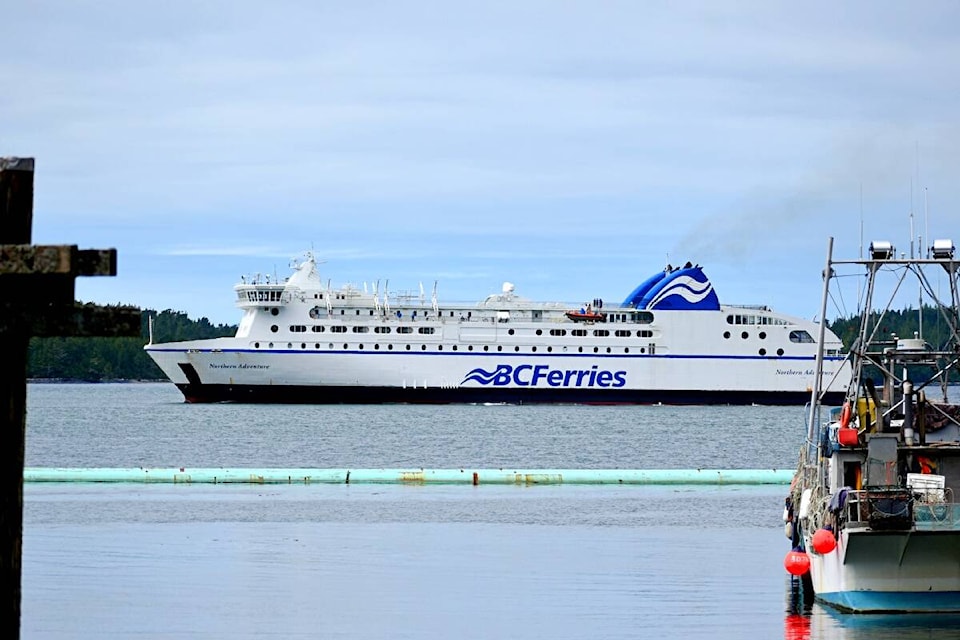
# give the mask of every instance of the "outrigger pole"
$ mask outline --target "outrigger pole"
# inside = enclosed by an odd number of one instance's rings
[[[831,274],[833,236],[828,238],[827,258],[823,277],[823,292],[821,304],[818,343],[815,364],[815,373],[809,415],[807,441],[809,447],[813,448],[816,429],[819,419],[818,412],[822,383],[825,332],[826,328],[826,314],[829,285]]]

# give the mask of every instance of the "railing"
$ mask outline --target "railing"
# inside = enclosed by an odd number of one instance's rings
[[[863,528],[868,527],[873,530],[909,530],[913,528],[924,530],[960,530],[960,504],[953,502],[953,489],[917,489],[913,488],[885,487],[848,492],[843,511],[845,526],[852,528]]]

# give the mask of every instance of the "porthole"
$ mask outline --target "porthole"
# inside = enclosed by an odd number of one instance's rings
[[[725,331],[723,335],[723,336],[725,339],[729,339],[731,337],[731,333],[729,331]]]
[[[468,351],[473,351],[473,345],[468,345]]]
[[[746,339],[749,337],[749,333],[747,331],[743,331],[741,334],[742,339]]]
[[[268,347],[272,349],[274,347],[274,343],[270,342],[268,346]]]
[[[629,353],[629,347],[625,347],[624,349],[624,353]]]
[[[427,345],[422,345],[421,348],[422,351],[425,351],[427,347],[425,346]]]
[[[457,345],[453,345],[452,348],[453,351],[457,351],[458,350],[458,346]]]
[[[515,334],[515,330],[513,329],[509,329],[508,331],[508,335],[512,335],[511,336]]]
[[[484,345],[484,348],[483,346],[484,351],[488,351],[489,350],[489,346],[488,345]]]
[[[778,356],[782,356],[784,355],[784,351],[782,348],[778,348],[777,350],[777,354]]]
[[[532,352],[536,352],[537,351],[537,347],[535,346],[534,345],[531,349]]]
[[[646,351],[645,348],[641,347],[640,352],[641,354],[645,354]]]
[[[364,347],[364,346],[362,343],[358,345],[358,347],[361,351]]]
[[[766,349],[762,348],[759,351],[759,355],[761,356],[765,356],[767,352],[766,353]]]
[[[443,347],[443,345],[438,345],[437,349],[438,351],[442,351]]]
[[[578,347],[578,352],[582,353],[583,351],[583,347],[581,346],[582,347]]]
[[[548,346],[547,349],[548,353],[551,352],[552,352],[552,346]]]
[[[536,335],[539,336],[541,336],[543,332],[542,331],[541,329],[537,329],[536,331]]]
[[[610,353],[611,352],[611,348],[609,347],[607,347],[606,350],[607,353]]]
[[[599,351],[599,347],[594,347],[594,353],[598,353]]]
[[[348,343],[344,343],[343,345],[343,349],[348,349]]]
[[[329,343],[328,346],[328,348],[332,350],[334,348],[334,344],[333,343]]]
[[[407,344],[409,345],[406,345],[405,347],[407,351],[411,350],[411,345]]]
[[[378,342],[374,347],[375,350],[379,350],[380,348],[380,346]]]
[[[767,335],[766,332],[760,332],[757,336],[761,339],[766,339]]]
[[[272,325],[270,329],[271,331],[271,332],[275,333],[278,332],[278,325]]]
[[[301,343],[301,349],[306,349],[306,343]]]
[[[279,313],[279,309],[277,308],[273,308],[271,309],[271,313],[273,316],[277,316]]]
[[[288,343],[287,346],[288,349],[291,349],[292,347],[292,343]]]
[[[257,343],[254,343],[254,347],[258,349],[260,347],[260,343],[259,342],[255,342]]]
[[[519,346],[515,346],[515,352],[519,352],[520,351],[520,347]]]
[[[320,347],[319,343],[315,343],[315,349],[319,349]]]
[[[388,344],[387,349],[389,350],[393,350],[393,344]]]

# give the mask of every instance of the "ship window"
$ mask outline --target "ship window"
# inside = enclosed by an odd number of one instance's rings
[[[604,329],[598,329],[593,332],[594,336],[599,337],[605,337],[609,336],[609,331]]]
[[[731,337],[731,333],[729,331],[725,331],[723,335],[723,336],[725,339],[729,339]]]
[[[309,313],[309,317],[313,319],[318,319],[320,316],[322,311],[319,307],[315,306],[310,309]]]
[[[762,348],[759,351],[759,355],[761,356],[765,356],[766,354],[766,349]]]
[[[435,332],[435,328],[433,327],[419,327],[418,329],[418,333],[420,334],[427,335],[434,334]]]
[[[742,339],[746,339],[749,337],[749,333],[745,331],[744,330],[741,334]]]
[[[649,324],[653,322],[654,318],[653,313],[645,311],[641,311],[636,314],[635,322],[642,324]]]
[[[520,347],[519,346],[515,346],[515,351],[518,352],[520,351]]]
[[[552,346],[548,346],[547,349],[548,352],[552,352]]]
[[[483,346],[484,351],[488,351],[489,350],[489,346],[488,345],[484,345],[484,348]]]
[[[409,334],[413,332],[413,328],[411,327],[406,326],[402,326],[397,328],[397,333],[402,334]]]
[[[468,351],[473,351],[473,345],[468,345]]]
[[[278,332],[278,326],[276,325],[272,325],[270,330],[274,333]]]
[[[425,346],[427,345],[422,345],[421,348],[421,350],[425,351],[427,347]]]
[[[321,325],[316,325],[312,326],[312,331],[315,333],[321,333],[325,331],[325,327]]]
[[[391,331],[391,327],[385,326],[378,326],[374,328],[375,333],[386,334],[390,333]]]
[[[335,325],[330,327],[330,331],[336,333],[344,333],[348,330],[346,326],[339,325]]]
[[[778,356],[782,356],[784,355],[784,351],[782,348],[778,348],[777,350],[777,354]]]
[[[409,351],[410,349],[411,351],[411,345],[407,344],[405,348]]]
[[[254,343],[254,347],[257,348],[261,347],[259,342],[255,342],[257,343]]]
[[[320,344],[319,343],[315,343],[315,349],[319,349],[320,348]]]
[[[628,330],[616,330],[615,335],[618,337],[630,337],[632,333]]]
[[[611,348],[609,347],[607,347],[606,350],[607,353],[610,353],[611,352]]]
[[[381,349],[380,348],[380,344],[379,343],[375,343],[374,349],[377,350]]]
[[[637,337],[643,337],[648,338],[653,336],[653,332],[649,330],[638,330],[637,333]]]
[[[582,329],[574,329],[570,331],[572,336],[580,337],[584,337],[587,335],[587,331]]]
[[[789,337],[790,341],[796,343],[813,343],[815,342],[811,335],[807,331],[803,330],[795,330],[790,332]]]
[[[267,347],[272,349],[274,347],[274,343],[270,342]]]
[[[361,342],[358,346],[358,349],[362,350],[364,347],[364,346]]]
[[[566,330],[562,329],[551,329],[550,331],[550,335],[553,336],[565,336],[566,334]]]
[[[292,348],[292,343],[288,343],[287,346],[288,349]]]
[[[583,347],[581,346],[582,347],[578,347],[578,352],[583,352]]]
[[[599,351],[599,347],[594,347],[594,353],[598,353]]]
[[[765,339],[767,336],[766,332],[760,332],[757,336],[761,339]]]
[[[438,351],[442,351],[443,347],[443,345],[438,345],[437,349]]]
[[[388,344],[387,349],[389,350],[393,350],[393,344]]]
[[[301,343],[301,349],[305,349],[306,347],[306,343]]]
[[[499,346],[498,344],[497,349],[498,352],[502,352],[503,348],[500,344]]]
[[[645,352],[645,348],[641,347],[640,352],[642,354],[646,353]]]
[[[374,311],[372,309],[369,311],[369,315],[372,316],[374,315]]]
[[[624,349],[624,353],[629,353],[629,347],[625,347]]]
[[[291,332],[306,332],[306,326],[302,325],[291,325],[289,328]]]
[[[532,352],[536,352],[538,347],[534,346],[531,348]]]
[[[539,336],[541,336],[543,332],[542,331],[541,329],[537,329],[536,331],[536,335]]]
[[[365,333],[369,332],[369,327],[365,326],[354,326],[351,330],[355,333]]]
[[[509,329],[508,331],[508,335],[514,335],[515,332],[514,329]]]
[[[343,345],[343,349],[348,349],[348,343],[344,343]]]
[[[277,308],[273,308],[271,309],[271,313],[273,316],[277,316],[279,313],[279,309]]]
[[[458,349],[457,345],[453,345],[452,348],[453,351],[457,351]]]
[[[732,325],[734,323],[732,315],[728,315],[726,318],[727,323]]]

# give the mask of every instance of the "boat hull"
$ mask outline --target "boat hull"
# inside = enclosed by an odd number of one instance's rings
[[[817,600],[843,611],[859,613],[914,613],[960,612],[960,531],[951,530],[937,531],[918,530],[887,532],[854,530],[842,532],[835,551],[824,555],[811,553],[811,577]]]

